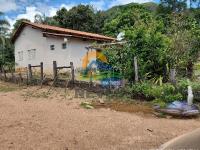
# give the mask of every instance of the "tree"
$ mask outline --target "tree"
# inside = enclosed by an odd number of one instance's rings
[[[187,8],[187,0],[161,0],[159,6],[157,10],[159,14],[169,14],[179,12],[185,11]]]
[[[96,12],[94,20],[94,24],[93,28],[94,28],[92,31],[92,32],[97,33],[102,33],[103,35],[103,29],[105,22],[106,18],[107,18],[105,13],[103,11],[99,11],[97,12]]]
[[[37,14],[36,13],[34,22],[36,23],[49,25],[56,26],[60,26],[59,23],[60,22],[58,22],[53,18],[55,17],[48,17],[43,14],[44,15]]]
[[[67,9],[63,7],[64,8],[62,8],[56,12],[56,16],[53,17],[59,24],[61,27],[65,27],[66,25],[65,20],[68,14],[68,10]]]
[[[2,70],[2,67],[5,62],[5,54],[6,50],[5,52],[6,40],[7,35],[8,37],[9,24],[7,20],[3,19],[1,19],[0,22],[0,70]],[[1,17],[3,14],[1,11],[0,13]]]
[[[58,21],[61,26],[65,28],[68,28],[76,30],[91,32],[94,32],[95,15],[94,11],[92,7],[88,5],[79,5],[75,7],[74,7],[68,11],[64,8],[63,8],[57,12],[57,14],[54,18]]]
[[[5,45],[5,37],[7,33],[7,32],[9,29],[9,25],[8,21],[4,19],[0,19],[0,41],[1,47]],[[3,16],[4,15],[1,11],[0,14],[0,16]]]
[[[109,35],[116,36],[122,31],[125,29],[131,28],[132,27],[137,26],[137,24],[143,23],[147,25],[152,22],[152,15],[149,10],[147,10],[144,6],[136,4],[134,4],[124,8],[120,11],[117,13],[119,14],[110,20],[108,18],[105,22],[104,29],[103,29],[105,34]]]
[[[30,20],[26,19],[20,19],[16,20],[16,21],[14,25],[13,24],[13,29],[12,33],[14,33],[16,31],[23,21],[30,22]]]
[[[188,77],[192,77],[194,63],[197,61],[199,55],[198,55],[200,51],[199,45],[200,35],[200,29],[198,24],[196,20],[193,18],[184,13],[179,13],[181,14],[173,14],[171,17],[171,26],[168,30],[168,36],[171,38],[172,42],[170,47],[171,47],[168,52],[168,60],[171,68],[181,68],[186,68]]]
[[[109,49],[106,52],[109,59],[109,63],[120,71],[127,79],[134,80],[134,66],[133,61],[135,55],[138,59],[139,69],[139,73],[142,78],[152,79],[153,78],[162,76],[166,76],[166,72],[163,73],[163,70],[166,70],[167,61],[166,60],[166,53],[168,49],[170,44],[170,40],[167,36],[162,33],[162,22],[158,20],[150,14],[145,11],[138,13],[135,9],[135,12],[129,13],[131,12],[126,12],[122,15],[123,17],[119,17],[117,24],[120,29],[121,30],[125,31],[125,35],[127,43],[124,47],[116,47]],[[128,16],[127,18],[123,15]]]

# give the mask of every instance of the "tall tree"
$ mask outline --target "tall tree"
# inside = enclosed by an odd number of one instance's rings
[[[4,19],[0,19],[0,71],[2,68],[3,64],[5,64],[5,52],[6,40],[6,36],[8,36],[9,25],[8,21]],[[2,14],[4,13],[0,12],[0,16],[4,15]]]
[[[158,8],[158,12],[162,14],[169,14],[179,12],[181,12],[187,9],[187,0],[161,0]]]
[[[8,21],[4,19],[0,19],[0,42],[1,46],[4,46],[5,41],[5,37],[7,33],[7,32],[9,29],[9,25]],[[4,15],[1,11],[0,14],[0,16],[3,16]]]
[[[56,19],[62,27],[69,28],[82,31],[94,32],[95,15],[94,11],[92,7],[88,5],[79,5],[75,7],[74,7],[68,11],[64,8],[63,8],[57,12],[57,15],[55,17]]]
[[[122,9],[122,10],[116,13],[118,14],[111,19],[112,20],[108,19],[105,22],[104,29],[103,29],[105,34],[110,35],[116,36],[117,35],[122,31],[126,29],[131,28],[138,25],[139,24],[143,23],[147,25],[151,23],[152,21],[152,15],[149,10],[148,10],[144,7],[143,6],[138,4],[133,4],[135,5],[131,5]]]
[[[44,24],[55,26],[60,26],[58,21],[56,21],[54,17],[48,17],[43,14],[44,15],[36,14],[35,17],[34,23],[35,21],[35,23]]]
[[[105,13],[106,12],[100,11],[99,11],[95,13],[94,25],[94,29],[93,32],[98,33],[103,33],[103,29],[105,22],[105,21],[107,17]]]

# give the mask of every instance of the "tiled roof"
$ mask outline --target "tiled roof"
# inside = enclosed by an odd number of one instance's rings
[[[15,42],[15,41],[24,27],[27,26],[32,26],[34,28],[40,29],[44,31],[42,32],[56,33],[65,34],[69,35],[73,37],[87,39],[95,40],[100,41],[106,41],[110,42],[115,40],[115,38],[110,37],[102,35],[86,32],[79,31],[75,30],[69,29],[53,26],[41,24],[35,23],[26,22],[22,22],[22,24],[20,26],[14,34],[12,38],[12,41]]]

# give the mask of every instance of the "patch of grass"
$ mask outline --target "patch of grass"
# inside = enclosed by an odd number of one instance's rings
[[[0,85],[0,92],[10,92],[15,91],[19,89],[19,87],[12,86],[8,85]]]
[[[93,108],[92,103],[88,102],[83,102],[79,105],[82,107],[86,109],[93,109],[94,107]]]

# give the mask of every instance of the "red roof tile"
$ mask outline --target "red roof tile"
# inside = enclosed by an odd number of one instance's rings
[[[79,31],[75,30],[69,29],[53,26],[41,24],[26,22],[22,22],[22,24],[20,26],[14,34],[12,38],[12,41],[15,42],[15,41],[24,27],[28,25],[33,27],[36,28],[41,29],[46,32],[55,33],[67,34],[78,38],[90,39],[100,41],[106,41],[110,42],[115,40],[115,38],[110,37],[102,35],[86,32]]]

